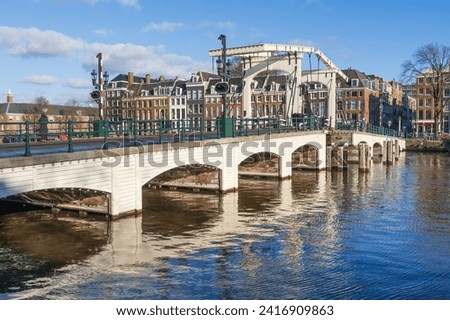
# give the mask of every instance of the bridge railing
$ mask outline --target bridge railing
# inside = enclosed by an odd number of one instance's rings
[[[100,120],[90,121],[41,121],[7,122],[0,123],[0,140],[4,143],[10,143],[23,144],[24,150],[23,156],[30,156],[32,149],[42,141],[46,141],[51,145],[59,146],[58,152],[65,147],[67,152],[72,152],[76,149],[86,149],[88,144],[103,148],[126,146],[135,146],[152,143],[179,142],[219,138],[223,137],[223,117],[212,119],[197,118],[170,120],[136,120],[130,119],[119,121]],[[309,121],[307,117],[303,122],[295,121],[289,122],[283,119],[264,117],[254,118],[231,118],[231,137],[295,131],[305,131],[321,129],[315,121]],[[364,131],[381,135],[398,136],[396,131],[370,125],[365,128],[354,127],[338,125],[337,130],[343,130]]]
[[[370,124],[366,126],[362,126],[357,124],[352,125],[348,124],[337,124],[336,127],[337,130],[342,130],[360,132],[365,132],[379,135],[397,137],[401,135],[401,132],[388,128],[383,127],[381,126],[377,126]]]

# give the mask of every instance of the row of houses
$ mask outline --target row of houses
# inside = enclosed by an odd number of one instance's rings
[[[158,120],[171,121],[175,127],[179,119],[186,119],[194,123],[202,119],[212,122],[222,114],[223,96],[215,91],[215,84],[222,80],[216,75],[205,72],[194,73],[190,79],[153,79],[148,75],[139,78],[130,72],[126,74],[120,74],[111,81],[106,89],[107,117],[110,121],[118,122],[131,119],[142,120]],[[342,70],[349,80],[337,79],[337,112],[335,116],[337,124],[365,127],[370,124],[402,131],[413,131],[416,107],[414,99],[404,94],[402,85],[394,81],[386,82],[380,77],[367,75],[355,69]],[[227,94],[227,116],[237,118],[292,118],[292,114],[288,114],[290,109],[286,100],[286,89],[289,84],[288,76],[274,74],[266,74],[254,78],[251,87],[251,111],[248,115],[242,105],[243,97],[241,77],[231,77],[229,81],[230,90]],[[312,116],[318,121],[326,119],[329,90],[323,83],[312,81],[301,85],[299,92],[301,105],[296,111],[302,115]]]
[[[197,125],[202,120],[213,124],[215,120],[223,114],[223,95],[215,91],[215,86],[221,79],[215,74],[200,71],[191,75],[190,79],[166,79],[162,76],[153,80],[150,75],[140,77],[131,72],[120,74],[110,81],[106,89],[106,118],[113,123],[119,123],[130,120],[161,120],[173,127],[179,126],[181,120],[186,120],[192,125]],[[395,81],[386,81],[379,77],[350,68],[342,71],[348,77],[347,81],[339,77],[336,81],[336,124],[354,127],[380,126],[404,132],[432,133],[434,121],[433,103],[429,86],[430,78],[418,77],[415,84],[403,85]],[[286,89],[289,84],[289,78],[275,73],[268,73],[254,78],[251,84],[251,102],[250,115],[245,111],[242,105],[243,97],[241,77],[231,77],[229,81],[230,90],[227,94],[227,116],[237,118],[266,118],[289,119],[293,116],[286,100]],[[89,107],[46,105],[15,103],[11,92],[8,92],[6,103],[0,103],[0,130],[4,130],[6,122],[38,121],[44,113],[55,128],[61,122],[72,120],[78,122],[91,122],[98,118],[98,109]],[[298,93],[300,97],[297,112],[302,115],[312,116],[318,122],[327,118],[327,109],[329,90],[324,83],[312,81],[301,84]],[[443,132],[449,132],[449,109],[447,100],[443,115]],[[450,97],[450,87],[444,91],[444,97]]]

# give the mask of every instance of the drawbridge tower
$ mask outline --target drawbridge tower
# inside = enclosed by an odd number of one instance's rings
[[[252,81],[258,74],[267,71],[283,72],[286,76],[286,108],[284,116],[288,120],[293,113],[303,113],[303,104],[301,92],[302,84],[309,83],[313,78],[315,82],[323,83],[328,89],[327,112],[326,116],[329,120],[330,128],[335,128],[336,98],[336,79],[338,76],[347,81],[347,76],[327,57],[319,50],[315,48],[295,45],[273,44],[259,44],[256,45],[228,48],[226,52],[227,57],[236,57],[241,60],[244,72],[242,82],[242,106],[244,113],[248,115],[252,114],[251,98],[252,94]],[[311,55],[315,55],[323,65],[323,69],[307,70],[302,70],[302,62],[306,53],[311,59]],[[222,49],[213,49],[209,51],[209,57],[218,58],[222,56]]]

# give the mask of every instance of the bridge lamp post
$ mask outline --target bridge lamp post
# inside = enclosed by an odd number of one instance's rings
[[[228,117],[227,93],[229,92],[229,71],[230,63],[227,59],[226,52],[226,36],[222,34],[217,38],[221,41],[222,47],[222,56],[218,58],[216,62],[218,74],[222,80],[215,85],[215,90],[217,93],[222,95],[223,105],[223,112],[221,122],[219,127],[220,137],[232,137],[233,133],[233,119]]]
[[[95,69],[93,69],[91,73],[91,76],[92,84],[94,87],[94,91],[91,92],[91,98],[97,102],[99,106],[99,117],[102,121],[105,117],[104,112],[105,108],[104,93],[104,89],[107,85],[109,81],[109,75],[107,71],[97,73]],[[97,80],[97,75],[99,75],[98,79]]]
[[[107,71],[103,71],[103,64],[102,53],[98,53],[96,57],[97,57],[98,61],[98,72],[94,69],[92,70],[91,75],[92,84],[94,87],[94,91],[91,92],[91,98],[98,103],[99,109],[99,120],[94,122],[94,136],[106,136],[105,131],[106,133],[107,128],[103,123],[106,118],[105,113],[105,103],[104,90],[107,85],[109,81],[109,75]]]

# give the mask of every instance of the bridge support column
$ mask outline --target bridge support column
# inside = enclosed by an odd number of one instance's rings
[[[361,144],[358,145],[359,159],[359,171],[362,172],[368,172],[370,169],[370,157],[369,146],[366,144],[361,143]]]
[[[400,152],[399,141],[397,138],[394,142],[394,150],[395,160],[398,161],[400,157]]]
[[[278,159],[278,169],[279,169],[278,173],[278,177],[281,179],[286,179],[291,177],[292,175],[292,156],[290,155],[288,156],[280,156]]]
[[[327,146],[326,149],[326,166],[327,170],[331,170],[333,165],[333,146]]]
[[[335,147],[332,151],[332,169],[340,171],[346,169],[348,165],[347,160],[348,152],[344,150],[344,147],[340,146],[339,147]]]
[[[229,144],[225,151],[224,157],[222,163],[220,167],[219,178],[219,190],[222,192],[226,192],[233,191],[237,190],[238,186],[238,164],[239,164],[237,160],[238,156],[237,152],[239,147],[239,143],[234,142]]]
[[[386,165],[393,164],[393,141],[391,140],[386,140],[384,141],[383,142],[383,164],[388,164]]]
[[[111,192],[109,202],[109,214],[113,219],[122,215],[133,214],[142,210],[142,197],[141,174],[141,168],[139,164],[139,153],[122,158],[120,164],[111,167]]]

